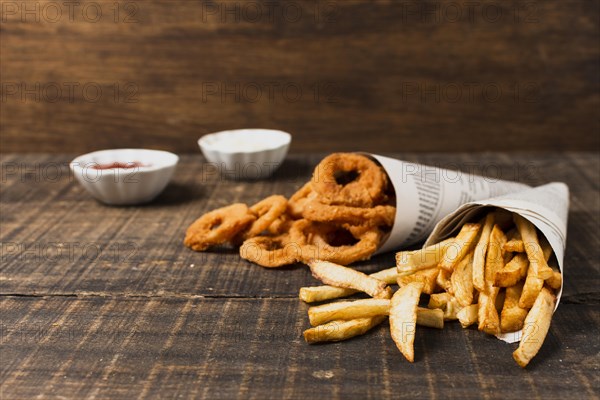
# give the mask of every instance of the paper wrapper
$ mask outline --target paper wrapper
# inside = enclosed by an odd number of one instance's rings
[[[462,205],[474,201],[486,199],[526,189],[530,186],[514,182],[479,176],[471,174],[412,163],[373,154],[368,154],[380,163],[386,172],[395,190],[396,198],[396,215],[394,224],[389,235],[377,252],[378,254],[399,249],[425,240],[439,221]]]
[[[463,205],[439,221],[426,241],[425,246],[437,243],[446,238],[456,234],[464,223],[475,220],[482,214],[485,207],[497,207],[520,215],[537,227],[549,242],[557,259],[559,268],[562,274],[564,272],[563,263],[566,244],[567,223],[569,204],[569,188],[563,183],[556,182],[541,186],[484,200],[473,201]],[[500,334],[498,338],[510,344],[521,340],[521,331],[517,332]],[[562,293],[562,284],[557,297],[555,310],[558,306]]]

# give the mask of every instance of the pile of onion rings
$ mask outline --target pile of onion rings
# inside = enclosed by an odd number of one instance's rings
[[[265,267],[277,267],[317,259],[329,261],[344,265],[367,259],[376,251],[393,224],[396,212],[394,191],[384,170],[367,156],[351,153],[334,153],[322,160],[315,169],[312,178],[288,199],[279,195],[273,195],[249,207],[244,204],[238,203],[209,212],[198,219],[187,230],[184,244],[196,251],[204,251],[212,247],[226,243],[240,246],[240,257]]]

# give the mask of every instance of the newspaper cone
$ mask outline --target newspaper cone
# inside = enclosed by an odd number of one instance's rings
[[[463,205],[440,221],[435,227],[426,242],[425,246],[437,243],[457,232],[462,225],[480,215],[483,208],[489,206],[501,208],[520,215],[536,226],[549,242],[557,259],[559,268],[564,277],[563,261],[566,244],[567,223],[569,204],[569,190],[566,184],[556,182],[534,188],[489,199],[471,202]],[[518,332],[499,334],[498,338],[509,343],[520,341],[522,332]],[[555,310],[559,303],[562,293],[562,284],[558,294]]]
[[[373,154],[368,154],[380,163],[386,172],[395,190],[396,196],[396,216],[394,224],[389,235],[377,252],[382,253],[395,250],[425,240],[429,234],[440,220],[464,204],[473,201],[486,199],[527,189],[527,185],[450,170],[403,161]]]

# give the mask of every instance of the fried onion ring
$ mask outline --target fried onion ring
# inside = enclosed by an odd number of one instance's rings
[[[371,207],[383,197],[387,184],[387,178],[385,173],[376,163],[365,156],[349,153],[334,153],[323,159],[316,167],[311,181],[313,190],[317,192],[322,202],[331,205],[342,205],[358,207]]]
[[[291,196],[288,202],[288,212],[290,216],[297,219],[302,217],[302,213],[307,202],[317,197],[317,194],[313,191],[311,182],[309,181],[301,188],[295,193]]]
[[[274,235],[279,235],[284,233],[288,233],[294,221],[287,213],[285,213],[271,223],[267,230],[269,234]]]
[[[254,214],[257,218],[243,235],[245,239],[254,237],[269,229],[272,223],[285,213],[287,206],[287,200],[284,196],[278,195],[273,195],[262,200],[251,207],[250,208],[250,212]]]
[[[371,227],[384,226],[392,226],[395,218],[396,208],[389,205],[379,205],[372,208],[365,208],[346,206],[335,206],[324,204],[315,199],[307,203],[302,213],[303,217],[311,221],[324,222],[346,223],[354,225],[363,225]]]
[[[236,203],[231,205],[208,212],[199,218],[188,227],[184,241],[185,245],[196,251],[203,251],[214,245],[222,244],[232,239],[256,219],[245,204],[240,203]]]
[[[362,226],[336,226],[304,220],[300,220],[292,226],[290,233],[292,240],[298,243],[307,243],[302,246],[302,261],[308,261],[312,259],[318,259],[332,262],[343,265],[347,265],[357,261],[369,259],[372,254],[376,251],[381,240],[383,234],[378,228],[366,228]]]
[[[292,264],[302,260],[302,245],[292,240],[291,236],[287,234],[283,234],[275,237],[265,236],[256,236],[245,241],[240,248],[240,257],[247,260],[255,263],[264,267],[272,268]]]

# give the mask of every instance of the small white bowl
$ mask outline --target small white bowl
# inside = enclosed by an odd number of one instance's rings
[[[169,182],[174,172],[179,159],[177,155],[165,151],[142,149],[113,149],[94,152],[79,156],[70,163],[70,167],[75,177],[92,196],[101,202],[112,205],[131,205],[149,202],[162,192]],[[129,168],[105,168],[115,163],[128,164]]]
[[[291,134],[279,130],[261,129],[240,129],[219,132],[205,135],[198,140],[198,144],[202,152],[208,161],[217,165],[223,176],[232,179],[261,179],[270,176],[282,163],[288,151],[291,140]]]

